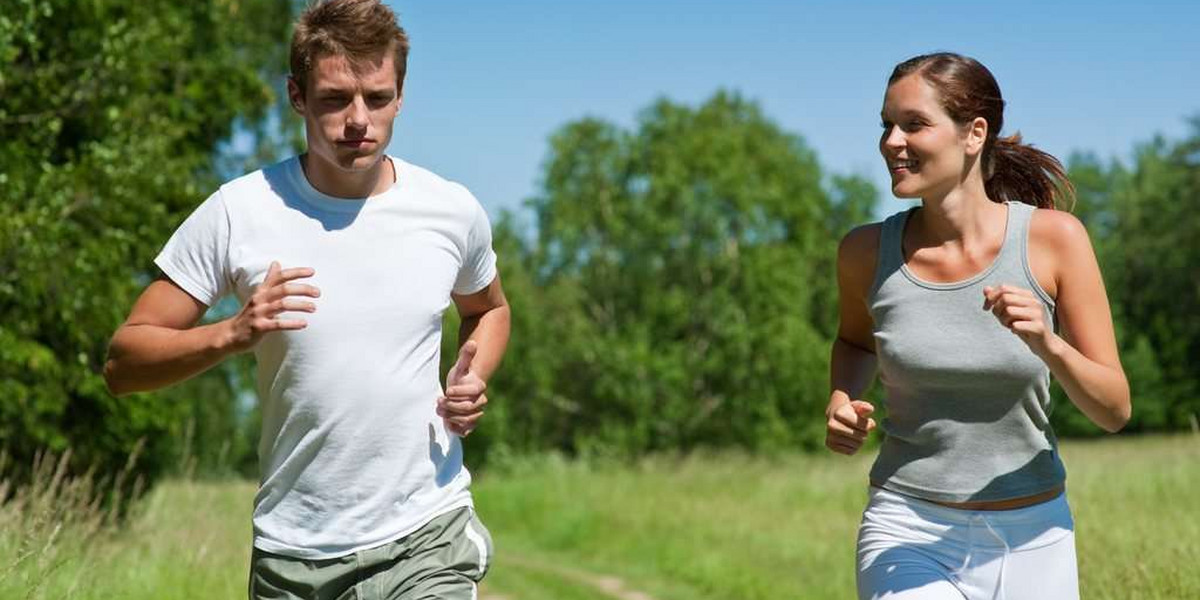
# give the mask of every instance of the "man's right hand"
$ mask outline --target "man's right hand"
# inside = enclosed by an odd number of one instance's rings
[[[860,400],[851,400],[836,407],[829,415],[827,421],[827,429],[826,446],[832,451],[847,455],[853,455],[859,450],[867,436],[876,426],[876,421],[869,416],[874,412],[874,407],[870,403]]]
[[[283,312],[316,312],[315,304],[299,297],[319,298],[321,292],[314,286],[301,283],[292,283],[296,280],[311,277],[315,274],[314,269],[305,267],[282,269],[277,261],[273,261],[270,266],[263,282],[258,286],[237,315],[227,320],[231,352],[242,352],[252,349],[267,332],[304,329],[308,323],[303,319],[278,319],[278,315]]]

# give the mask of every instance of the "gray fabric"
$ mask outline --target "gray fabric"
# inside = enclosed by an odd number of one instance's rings
[[[490,565],[493,546],[490,534],[470,508],[461,508],[436,517],[416,532],[393,542],[332,559],[301,559],[274,554],[255,548],[252,554],[248,597],[254,600],[475,600],[477,584],[485,575]]]
[[[1065,473],[1050,424],[1049,368],[1015,335],[1004,327],[990,311],[983,310],[985,286],[1013,285],[1035,291],[1046,307],[1047,323],[1053,324],[1054,301],[1040,288],[1029,269],[1027,253],[1028,226],[1035,207],[1020,203],[1008,203],[1006,237],[992,265],[969,279],[946,284],[921,281],[905,267],[901,245],[904,226],[912,210],[890,216],[882,225],[877,273],[868,302],[873,320],[880,379],[884,388],[886,416],[880,425],[886,436],[870,475],[872,482],[891,491],[941,502],[987,501],[1022,497],[1053,489],[1064,481]]]

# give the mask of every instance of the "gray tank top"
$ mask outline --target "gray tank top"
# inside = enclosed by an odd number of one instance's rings
[[[1032,290],[1046,306],[1047,323],[1053,324],[1054,302],[1037,283],[1028,265],[1027,246],[1029,223],[1035,207],[1009,201],[1005,239],[993,263],[977,275],[955,283],[937,283],[920,280],[904,264],[901,240],[906,222],[914,209],[890,216],[882,225],[876,277],[867,301],[873,321],[880,380],[884,388],[886,416],[880,425],[886,436],[870,474],[872,483],[899,493],[941,502],[992,501],[1028,496],[1053,489],[1065,480],[1065,472],[1048,419],[1050,411],[1049,371],[1045,364],[983,307],[985,286],[1013,285]]]

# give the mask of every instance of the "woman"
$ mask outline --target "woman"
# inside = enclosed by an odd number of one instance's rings
[[[1057,159],[1022,143],[1019,136],[1001,137],[1004,102],[992,73],[976,61],[953,53],[918,56],[898,65],[889,79],[882,112],[881,152],[889,168],[894,196],[921,199],[920,206],[850,232],[839,247],[840,324],[832,355],[832,393],[827,412],[827,446],[837,453],[854,454],[875,425],[872,405],[859,399],[878,369],[887,400],[886,436],[870,475],[870,493],[857,541],[859,598],[988,599],[1078,598],[1073,522],[1064,492],[1065,473],[1049,423],[1049,375],[1053,374],[1079,409],[1102,428],[1117,432],[1130,418],[1129,389],[1118,358],[1111,317],[1099,268],[1083,226],[1071,214],[1054,210],[1056,200],[1074,193]]]

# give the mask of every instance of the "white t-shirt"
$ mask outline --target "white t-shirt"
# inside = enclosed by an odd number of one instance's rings
[[[267,333],[255,349],[263,424],[259,455],[261,478],[253,515],[255,546],[269,552],[307,559],[332,558],[392,541],[414,531],[441,513],[471,504],[469,472],[463,467],[460,440],[448,431],[434,409],[441,390],[439,367],[442,313],[451,305],[451,293],[470,294],[485,288],[497,275],[487,214],[467,189],[393,157],[398,182],[382,194],[355,201],[320,194],[307,180],[296,157],[228,182],[201,204],[171,237],[155,262],[170,279],[207,306],[231,291],[243,304],[275,259],[284,267],[313,267],[316,276],[300,281],[320,288],[320,294],[315,313],[282,313],[308,320],[305,330]]]

